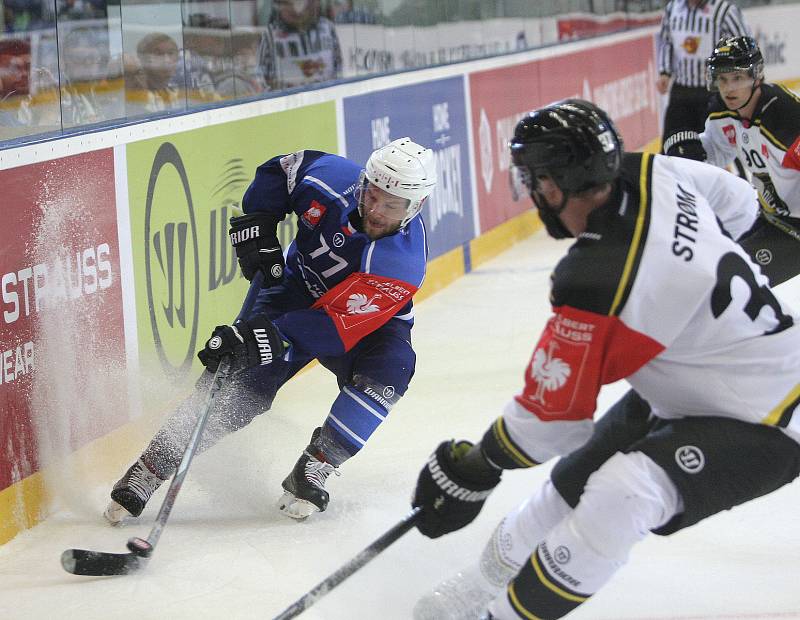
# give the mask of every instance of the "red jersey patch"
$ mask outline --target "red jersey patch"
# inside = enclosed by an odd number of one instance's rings
[[[331,317],[346,350],[352,348],[358,341],[384,324],[411,299],[417,288],[410,284],[400,280],[363,273],[353,273],[315,302],[312,308],[316,309],[321,308]]]
[[[734,125],[727,125],[722,128],[723,133],[726,137],[732,146],[736,146],[737,139],[736,136],[736,130]]]
[[[762,143],[761,147],[761,151],[764,158],[767,159],[769,158],[769,151],[766,145]]]
[[[303,214],[301,218],[311,229],[317,226],[324,215],[326,211],[327,207],[315,200],[312,200],[311,205]]]
[[[602,385],[627,377],[665,348],[646,335],[630,329],[616,317],[596,314],[567,306],[554,308],[555,314],[548,322],[526,370],[524,389],[516,398],[520,404],[543,421],[556,421],[592,419],[596,408],[596,399]]]

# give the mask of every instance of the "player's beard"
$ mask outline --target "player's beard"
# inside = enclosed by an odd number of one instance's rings
[[[400,227],[400,221],[393,220],[371,213],[366,213],[362,219],[363,230],[373,240],[389,235],[397,231]]]

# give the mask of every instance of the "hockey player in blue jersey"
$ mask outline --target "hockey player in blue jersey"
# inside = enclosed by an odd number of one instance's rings
[[[245,277],[250,280],[261,271],[265,284],[249,314],[233,325],[218,326],[198,356],[208,371],[203,378],[207,381],[225,356],[231,356],[234,378],[219,392],[199,450],[208,448],[226,434],[244,427],[269,407],[281,386],[314,358],[336,375],[340,389],[322,426],[313,431],[310,442],[285,480],[278,509],[297,520],[326,509],[329,499],[324,483],[337,467],[359,451],[407,389],[416,364],[410,336],[413,320],[412,298],[424,280],[427,255],[426,231],[419,212],[437,182],[433,152],[403,137],[372,153],[365,168],[340,156],[309,150],[272,158],[260,166],[243,199],[244,215],[231,219],[230,237]],[[158,485],[171,476],[180,460],[203,389],[196,390],[164,424],[136,462],[114,486],[105,516],[113,524],[131,516],[139,516]],[[277,226],[287,215],[297,217],[298,232],[284,254],[276,235]]]

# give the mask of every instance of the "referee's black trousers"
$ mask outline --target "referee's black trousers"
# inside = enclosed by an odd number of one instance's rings
[[[682,86],[674,83],[670,90],[669,101],[665,115],[662,142],[678,131],[695,131],[699,134],[703,131],[708,112],[711,94],[705,87],[700,88]]]

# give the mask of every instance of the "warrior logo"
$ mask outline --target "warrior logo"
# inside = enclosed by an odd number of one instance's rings
[[[269,336],[264,328],[253,328],[253,334],[256,341],[260,357],[260,365],[269,365],[273,360],[273,355]]]
[[[558,347],[557,343],[551,340],[548,344],[548,350],[539,349],[535,352],[531,368],[531,376],[537,383],[537,389],[531,400],[545,405],[544,394],[548,391],[554,391],[564,386],[571,374],[571,367],[561,359],[553,357],[554,350]]]
[[[199,320],[200,272],[198,235],[188,175],[178,150],[171,142],[161,144],[153,159],[147,190],[144,213],[144,247],[145,289],[153,341],[162,369],[171,374],[183,375],[189,372],[194,357]],[[178,182],[173,186],[175,176]]]
[[[569,562],[571,558],[571,554],[569,549],[563,545],[559,545],[554,551],[553,556],[556,561],[560,564],[565,564]]]
[[[755,253],[755,257],[758,263],[762,265],[768,265],[772,260],[773,256],[771,251],[767,248],[761,248]]]
[[[731,146],[736,146],[736,131],[734,125],[727,125],[722,128],[723,135],[725,135],[729,142]]]
[[[675,458],[677,463],[681,469],[690,474],[695,474],[699,472],[703,469],[705,462],[704,454],[700,449],[695,446],[687,445],[677,449],[675,453]]]
[[[379,306],[373,303],[374,300],[383,296],[380,294],[376,294],[368,299],[366,295],[362,293],[355,293],[350,295],[347,302],[347,308],[348,314],[366,314],[376,312],[379,310]]]

